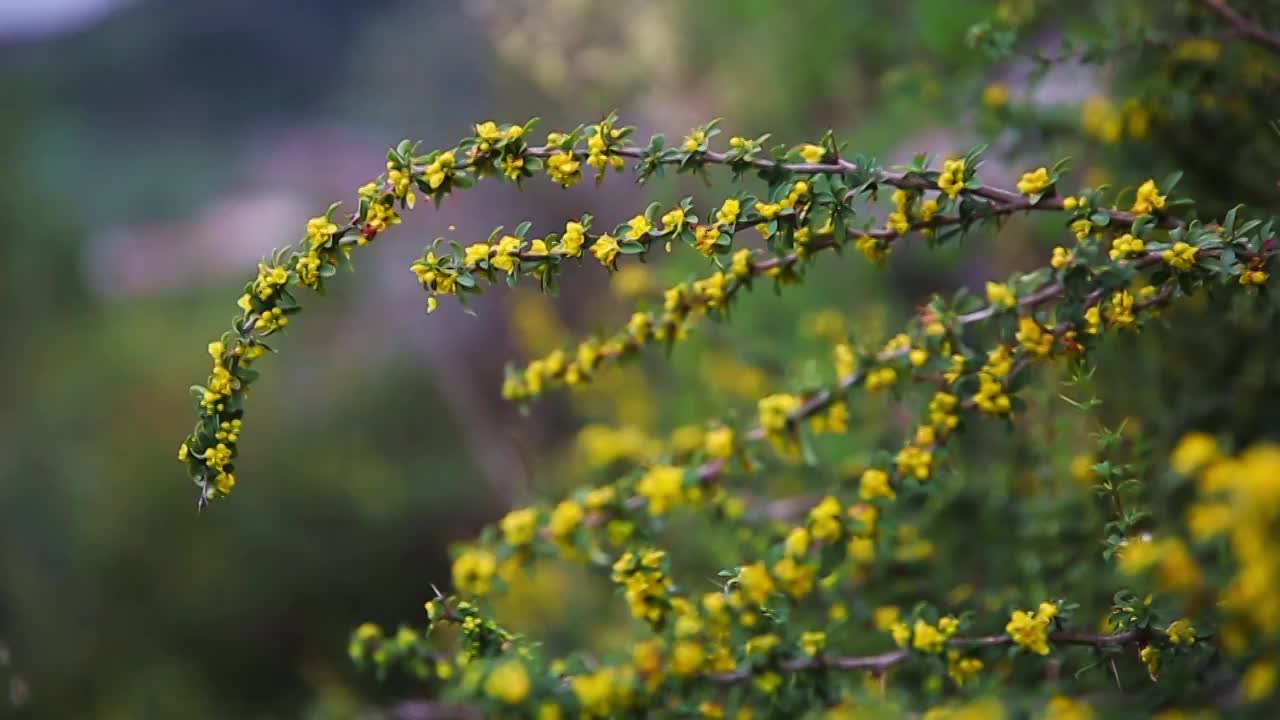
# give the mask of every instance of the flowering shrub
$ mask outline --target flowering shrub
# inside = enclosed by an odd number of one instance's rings
[[[426,600],[426,620],[391,631],[366,623],[349,640],[352,659],[381,673],[404,670],[447,698],[494,715],[546,718],[664,714],[707,717],[888,716],[927,710],[926,717],[1085,717],[1193,707],[1252,712],[1273,703],[1280,641],[1280,562],[1275,551],[1280,510],[1280,449],[1266,444],[1237,451],[1203,432],[1185,435],[1166,460],[1153,454],[1140,432],[1102,427],[1091,402],[1067,401],[1094,430],[1094,446],[1072,469],[1093,490],[1096,523],[1083,501],[1061,500],[1035,522],[1054,526],[1035,568],[1040,594],[1011,593],[1001,557],[1016,544],[934,547],[930,525],[984,494],[982,475],[963,463],[962,435],[985,425],[1021,426],[1027,414],[1026,388],[1039,371],[1059,367],[1086,378],[1108,338],[1141,334],[1168,308],[1210,293],[1256,300],[1268,285],[1277,245],[1273,221],[1235,208],[1210,221],[1197,216],[1193,200],[1179,193],[1180,176],[1134,178],[1131,191],[1069,185],[1067,160],[1029,168],[1010,189],[984,178],[985,148],[890,169],[845,148],[832,134],[796,145],[775,145],[769,136],[721,138],[718,120],[696,127],[672,146],[659,134],[642,144],[613,116],[534,141],[535,124],[485,121],[453,146],[430,151],[406,140],[387,152],[386,172],[362,187],[351,210],[335,204],[308,222],[297,245],[273,253],[244,287],[232,328],[208,346],[213,366],[206,384],[192,387],[200,420],[177,452],[198,488],[201,508],[233,491],[249,386],[258,380],[257,366],[311,291],[323,292],[356,250],[379,239],[422,199],[437,203],[485,178],[520,185],[540,177],[564,187],[631,169],[640,184],[669,172],[694,174],[723,189],[713,203],[650,204],[612,228],[585,214],[541,230],[526,221],[465,246],[437,239],[409,266],[426,294],[427,312],[499,285],[529,285],[554,296],[562,274],[596,263],[612,272],[683,245],[706,260],[705,274],[664,290],[660,307],[638,310],[620,327],[508,369],[501,395],[526,406],[561,388],[588,387],[608,366],[684,341],[702,321],[728,321],[738,299],[766,284],[781,292],[845,249],[882,266],[900,244],[918,236],[937,249],[1001,230],[1012,215],[1052,214],[1066,238],[1038,269],[987,282],[983,294],[934,295],[899,332],[878,341],[844,338],[832,343],[826,368],[785,391],[761,394],[751,416],[713,419],[641,466],[554,499],[515,509],[455,554],[451,591]],[[493,608],[541,563],[584,563],[617,589],[640,637],[626,657],[548,656],[536,637],[509,629]],[[819,467],[815,436],[848,433],[854,402],[871,393],[890,396],[916,417],[905,437],[838,474],[823,493],[768,498],[753,481],[785,467]],[[736,538],[736,554],[706,586],[694,562],[664,543],[670,524],[694,521]],[[1110,584],[1106,594],[1062,583],[1084,573]],[[988,105],[1008,101],[988,88]]]

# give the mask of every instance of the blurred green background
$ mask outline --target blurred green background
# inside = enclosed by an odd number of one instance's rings
[[[0,354],[6,377],[0,421],[0,681],[8,685],[0,717],[346,717],[397,713],[414,690],[358,676],[345,657],[347,632],[362,621],[416,620],[433,584],[448,583],[448,548],[535,491],[554,493],[598,471],[584,426],[611,421],[647,439],[750,402],[826,359],[833,334],[886,336],[927,296],[1041,265],[1064,231],[1057,225],[1016,220],[1010,232],[927,255],[917,246],[900,250],[883,274],[853,256],[827,263],[780,301],[763,292],[740,305],[733,327],[709,328],[668,365],[650,358],[579,396],[549,400],[524,418],[498,398],[503,363],[624,320],[628,305],[701,266],[678,251],[651,270],[609,277],[596,266],[569,275],[562,300],[554,305],[522,290],[485,296],[474,319],[448,304],[429,319],[409,263],[436,234],[470,242],[529,218],[539,234],[586,210],[611,225],[658,201],[706,191],[682,180],[637,189],[623,176],[564,192],[537,181],[526,193],[494,185],[450,200],[439,213],[424,209],[356,257],[358,269],[334,295],[309,301],[250,399],[237,493],[202,516],[174,452],[193,415],[187,388],[207,371],[205,344],[225,326],[239,288],[261,256],[300,237],[304,220],[379,173],[384,149],[406,135],[432,147],[450,145],[475,122],[543,117],[542,131],[593,121],[615,108],[642,132],[675,135],[719,115],[732,135],[772,132],[781,143],[812,140],[828,128],[886,163],[993,142],[987,178],[1003,181],[1064,154],[1075,154],[1078,181],[1136,183],[1176,167],[1214,162],[1191,137],[1213,132],[1230,154],[1275,145],[1261,120],[1280,98],[1272,67],[1241,116],[1202,100],[1223,79],[1195,68],[1144,74],[1142,54],[1106,68],[1068,63],[1039,78],[1033,61],[1017,57],[995,64],[964,41],[971,25],[992,17],[1023,26],[1033,45],[1056,46],[1064,32],[1102,33],[1110,2],[1074,10],[1069,19],[1038,2],[667,0],[623,4],[588,0],[376,0],[293,3],[270,0],[9,0],[0,9],[0,209],[0,295],[7,309]],[[1187,352],[1142,357],[1115,374],[1131,407],[1150,407],[1220,358],[1226,372],[1249,359],[1223,347],[1185,368]],[[1212,213],[1234,197],[1274,207],[1276,157],[1262,153],[1238,169],[1189,179]],[[1264,434],[1277,371],[1266,363],[1232,392],[1259,406],[1240,436]],[[1216,409],[1182,397],[1183,408],[1161,415],[1171,436],[1212,412],[1218,424],[1237,421],[1238,401]],[[525,607],[528,621],[603,611],[599,602],[564,594],[546,607]],[[1125,143],[1106,137],[1082,110],[1093,96],[1108,98]],[[1174,27],[1205,22],[1184,4],[1152,3]],[[854,441],[873,444],[883,430],[855,422]],[[982,101],[993,83],[1009,92],[1010,102]],[[855,421],[882,420],[881,409],[855,408]],[[1271,314],[1249,332],[1274,338]],[[1133,107],[1155,107],[1139,129]]]

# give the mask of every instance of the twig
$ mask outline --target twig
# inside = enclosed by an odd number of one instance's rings
[[[1229,24],[1236,33],[1274,52],[1280,53],[1280,34],[1270,32],[1246,18],[1230,7],[1225,0],[1201,0],[1205,5]]]

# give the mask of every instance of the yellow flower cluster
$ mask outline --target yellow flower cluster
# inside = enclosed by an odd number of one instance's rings
[[[893,192],[892,198],[895,208],[888,216],[888,228],[898,235],[906,234],[911,228],[911,216],[912,208],[918,198],[918,194],[907,190],[899,189]]]
[[[696,488],[686,490],[685,485],[686,470],[681,467],[666,465],[658,465],[650,468],[636,485],[636,492],[647,500],[649,513],[656,516],[664,515],[671,509],[681,504],[691,497],[696,497]]]
[[[1150,214],[1165,208],[1166,202],[1165,196],[1160,194],[1154,179],[1148,179],[1138,189],[1131,211],[1136,214]]]
[[[1041,358],[1047,357],[1051,354],[1055,340],[1053,332],[1043,327],[1030,315],[1019,317],[1019,325],[1015,336],[1025,352],[1034,357]]]
[[[666,553],[659,550],[647,550],[636,552],[627,551],[612,564],[612,580],[624,587],[626,600],[633,616],[648,623],[655,628],[662,626],[671,607],[670,593],[672,586],[666,572]]]
[[[612,114],[601,122],[592,127],[587,142],[587,164],[597,169],[602,179],[605,168],[610,167],[617,171],[621,171],[625,164],[623,157],[614,152],[614,142],[626,137],[628,130],[614,127],[616,120],[616,116]]]
[[[557,152],[548,157],[546,164],[548,174],[553,182],[567,188],[577,184],[581,179],[581,164],[572,152]]]
[[[791,415],[799,409],[802,403],[802,398],[796,395],[786,394],[774,394],[759,400],[757,409],[760,426],[770,438],[785,445],[791,444],[792,440],[788,431],[791,420]]]
[[[1134,257],[1142,253],[1145,246],[1144,241],[1127,233],[1113,239],[1109,255],[1112,260],[1122,260]]]
[[[917,618],[912,626],[908,626],[905,622],[899,621],[890,626],[889,631],[895,643],[900,647],[910,647],[922,653],[935,655],[943,653],[947,640],[954,636],[960,626],[958,618],[949,615],[941,617],[935,626],[922,618]]]
[[[938,188],[947,194],[949,198],[954,198],[963,190],[966,179],[966,166],[965,159],[957,159],[946,160],[937,181]]]
[[[1017,298],[1015,294],[1006,284],[990,281],[986,282],[986,294],[989,303],[998,308],[1014,308],[1017,304]]]
[[[1049,629],[1053,620],[1059,614],[1056,604],[1046,601],[1041,603],[1034,613],[1019,610],[1013,612],[1005,630],[1017,645],[1031,652],[1041,655],[1049,655]]]
[[[1017,189],[1021,194],[1031,196],[1045,192],[1052,184],[1048,171],[1045,167],[1040,167],[1035,170],[1023,174],[1017,184]]]
[[[1187,243],[1179,241],[1163,253],[1162,257],[1169,265],[1179,270],[1187,271],[1193,268],[1196,263],[1198,248]]]
[[[921,481],[928,479],[932,473],[933,463],[933,449],[937,441],[935,428],[931,425],[920,425],[917,429],[913,439],[900,450],[895,459],[896,466],[899,473],[909,476]]]
[[[479,597],[488,594],[492,587],[492,580],[497,570],[497,557],[489,551],[480,549],[466,549],[453,562],[452,575],[454,587],[462,593]]]

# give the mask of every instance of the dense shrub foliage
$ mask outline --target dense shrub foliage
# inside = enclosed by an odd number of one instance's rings
[[[1278,245],[1272,219],[1237,205],[1205,217],[1184,186],[1212,183],[1213,177],[1134,175],[1117,188],[1074,182],[1067,159],[1031,164],[1009,188],[986,179],[987,148],[889,168],[827,136],[788,146],[764,136],[726,138],[715,120],[670,144],[659,134],[642,143],[612,114],[597,122],[541,135],[533,123],[480,122],[455,145],[433,150],[405,140],[387,153],[386,171],[361,188],[349,210],[337,204],[307,222],[302,240],[265,258],[241,295],[231,329],[208,346],[213,370],[195,393],[200,421],[177,451],[207,504],[231,493],[240,473],[236,460],[257,368],[310,292],[323,292],[357,250],[378,240],[421,202],[438,203],[484,179],[517,184],[543,179],[564,187],[630,170],[641,184],[673,172],[702,177],[715,199],[639,204],[630,220],[608,228],[584,213],[550,229],[519,222],[466,245],[436,239],[410,266],[426,293],[427,312],[505,283],[555,295],[563,273],[598,264],[611,272],[684,247],[705,260],[705,272],[666,289],[653,307],[636,310],[622,326],[508,368],[502,396],[527,406],[560,388],[587,388],[614,364],[679,345],[706,321],[728,322],[741,298],[766,286],[781,294],[845,250],[881,267],[902,243],[920,240],[933,249],[995,241],[1013,218],[1047,215],[1062,239],[1039,268],[986,282],[980,293],[934,294],[901,329],[877,337],[832,331],[829,352],[788,384],[761,394],[752,409],[681,428],[663,448],[633,454],[628,433],[599,428],[592,444],[614,476],[511,511],[475,542],[456,547],[450,591],[426,600],[425,619],[390,630],[368,623],[353,631],[349,654],[360,665],[419,678],[425,690],[483,714],[544,718],[664,714],[709,717],[875,716],[1079,718],[1173,712],[1265,713],[1274,706],[1280,644],[1280,447],[1208,426],[1147,433],[1159,418],[1107,419],[1092,380],[1101,360],[1126,361],[1114,348],[1150,330],[1172,341],[1181,308],[1213,303],[1222,313],[1271,317],[1267,290]],[[546,564],[581,563],[614,588],[629,615],[629,653],[548,652],[537,633],[510,630],[498,608]],[[1220,30],[1149,43],[1176,63],[1206,62],[1224,71],[1276,73],[1276,37],[1223,3],[1205,2]],[[1152,132],[1152,106],[1099,100],[1085,110],[1082,129],[1109,143]],[[825,442],[877,417],[866,402],[912,421],[841,462]],[[993,468],[995,452],[1048,453],[1059,444],[1075,449],[1071,463],[1042,461],[1047,471],[1013,479]],[[975,46],[1003,55],[1017,47],[1012,33],[989,25],[973,28]],[[993,113],[1012,113],[1006,88],[993,84],[983,95]],[[805,477],[802,493],[781,495],[773,477]],[[1047,382],[1062,390],[1035,394]]]

